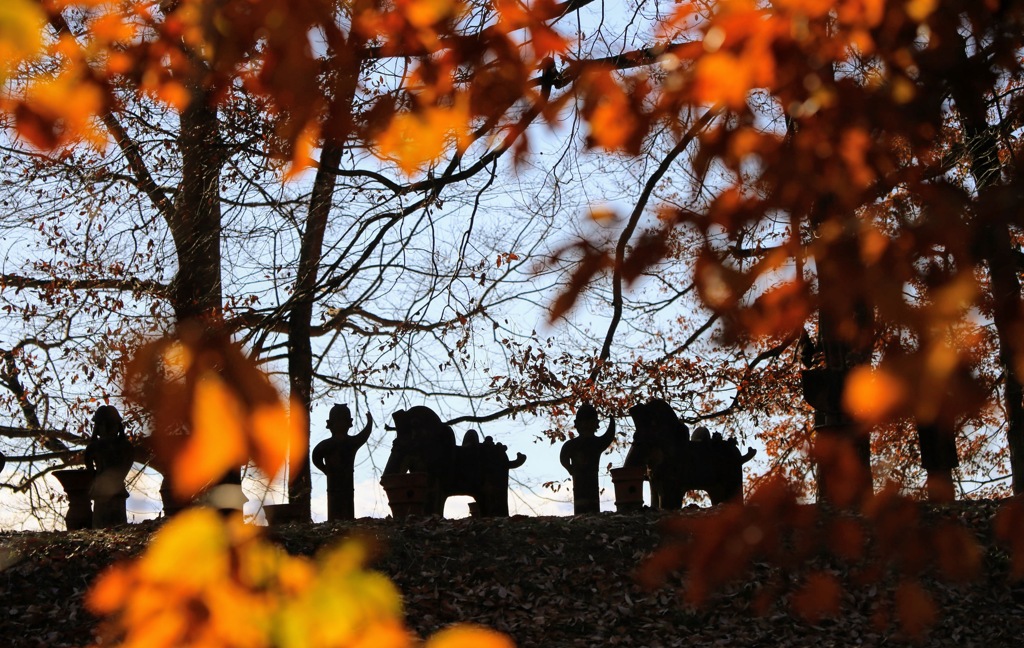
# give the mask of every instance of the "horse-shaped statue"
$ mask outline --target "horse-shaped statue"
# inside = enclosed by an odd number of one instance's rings
[[[476,431],[468,431],[461,446],[457,445],[455,434],[451,427],[443,423],[435,412],[426,406],[416,406],[406,410],[399,410],[392,415],[396,436],[382,476],[402,474],[409,472],[425,473],[428,477],[428,513],[442,516],[446,499],[453,495],[468,495],[475,499],[481,516],[508,516],[508,488],[509,470],[521,466],[526,460],[526,456],[518,452],[515,460],[507,459],[506,446],[488,437],[481,442]]]
[[[717,433],[712,437],[701,427],[691,440],[686,424],[679,420],[667,401],[653,399],[647,403],[634,406],[629,410],[636,429],[632,444],[624,463],[625,467],[646,467],[651,487],[653,507],[659,509],[679,509],[687,490],[706,491],[713,505],[733,500],[742,501],[743,464],[753,458],[757,450],[752,448],[742,455],[735,438],[725,440]]]

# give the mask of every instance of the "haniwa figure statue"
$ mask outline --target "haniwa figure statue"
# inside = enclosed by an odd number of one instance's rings
[[[560,462],[572,476],[574,495],[574,514],[599,512],[600,506],[598,477],[600,457],[611,444],[615,436],[615,420],[611,419],[606,433],[600,436],[596,435],[599,423],[597,411],[590,403],[585,402],[578,408],[575,420],[575,427],[579,435],[567,441],[563,444],[560,454]]]
[[[104,405],[98,408],[93,417],[94,426],[92,439],[85,449],[84,457],[87,468],[93,471],[95,476],[90,491],[90,497],[93,501],[93,528],[104,528],[127,523],[126,514],[126,501],[128,497],[125,481],[133,463],[133,448],[125,433],[122,417],[114,406]]]
[[[372,415],[367,414],[367,423],[361,432],[353,436],[348,436],[348,430],[354,425],[348,404],[336,404],[331,409],[327,423],[327,427],[332,436],[317,444],[312,453],[312,463],[327,476],[328,520],[354,520],[354,462],[356,453],[368,440],[373,423]]]

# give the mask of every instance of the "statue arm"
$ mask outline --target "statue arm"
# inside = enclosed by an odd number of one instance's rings
[[[562,446],[559,459],[561,463],[565,470],[571,473],[572,472],[571,463],[571,458],[568,449],[569,443],[567,442]]]
[[[521,453],[517,453],[516,459],[509,461],[509,468],[513,469],[517,468],[521,466],[525,463],[527,457]]]
[[[367,413],[367,423],[359,434],[355,436],[354,441],[360,446],[366,443],[370,435],[371,430],[373,426],[373,418],[371,413]]]
[[[616,422],[614,418],[610,418],[608,428],[605,434],[600,436],[599,438],[605,448],[609,447],[615,438]]]

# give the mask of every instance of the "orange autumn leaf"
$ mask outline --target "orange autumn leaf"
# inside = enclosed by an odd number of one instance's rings
[[[425,648],[514,648],[515,644],[505,635],[486,628],[469,625],[460,625],[438,632],[429,639]]]
[[[848,376],[843,396],[843,408],[857,420],[869,424],[879,423],[895,413],[905,400],[907,391],[902,381],[897,377],[885,369],[859,366],[853,369]]]
[[[245,411],[228,386],[215,374],[210,372],[199,378],[194,390],[191,433],[173,463],[174,475],[173,486],[178,497],[186,498],[196,493],[211,481],[219,477],[232,468],[243,464],[248,460],[244,426]]]
[[[834,0],[775,0],[774,5],[777,8],[804,15],[808,18],[818,18],[824,15],[834,8],[835,4]]]
[[[384,622],[375,624],[368,628],[364,634],[351,644],[351,648],[408,648],[413,645],[408,631],[399,622]]]
[[[983,552],[977,540],[965,527],[947,521],[939,524],[932,534],[934,540],[935,552],[939,569],[943,576],[949,580],[965,582],[974,578],[981,571]]]
[[[183,85],[174,81],[168,81],[159,85],[155,91],[155,96],[158,100],[180,112],[186,109],[192,98],[191,92]]]
[[[127,44],[135,38],[137,33],[137,27],[116,13],[105,13],[89,21],[88,28],[90,36],[106,45],[117,44]]]
[[[252,448],[256,465],[267,466],[282,466],[286,464],[294,465],[303,459],[306,447],[305,437],[307,424],[302,405],[293,399],[287,411],[281,404],[258,405],[250,415]]]
[[[867,537],[863,527],[857,520],[848,518],[835,519],[828,528],[827,535],[828,539],[827,543],[833,553],[840,557],[851,561],[860,559],[864,555]]]
[[[732,109],[740,109],[745,105],[747,95],[752,86],[751,70],[742,59],[728,52],[714,52],[700,57],[696,64],[693,80],[692,91],[695,103],[705,105],[723,104]]]
[[[409,23],[418,28],[427,28],[441,21],[455,16],[462,8],[462,3],[455,0],[398,0],[397,6]]]
[[[595,144],[609,150],[615,151],[627,148],[629,142],[638,126],[638,121],[631,115],[629,103],[624,94],[615,94],[601,98],[590,118],[590,137]]]
[[[460,149],[464,146],[465,139],[468,132],[468,117],[466,101],[460,101],[453,107],[429,107],[418,113],[404,112],[394,116],[389,125],[377,138],[377,153],[380,158],[396,161],[403,172],[411,176],[423,167],[439,158],[454,138]]]
[[[194,324],[184,324],[177,338],[160,340],[141,348],[126,371],[126,394],[153,414],[154,431],[150,439],[158,466],[170,469],[174,494],[186,500],[250,459],[267,475],[274,476],[287,464],[294,465],[305,455],[307,443],[307,415],[303,407],[294,404],[288,407],[268,378],[224,332]]]

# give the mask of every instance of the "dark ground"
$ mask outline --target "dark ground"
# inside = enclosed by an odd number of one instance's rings
[[[863,646],[914,645],[895,627],[880,628],[874,618],[887,599],[885,588],[867,587],[845,591],[841,616],[811,624],[792,617],[784,600],[765,616],[754,616],[750,606],[755,592],[771,570],[757,565],[746,580],[720,593],[702,610],[685,609],[672,586],[646,593],[632,579],[637,566],[659,544],[659,515],[650,512],[629,515],[605,514],[579,517],[445,520],[430,518],[405,523],[368,519],[355,522],[284,526],[271,533],[289,552],[307,554],[356,530],[379,538],[383,552],[374,567],[390,576],[404,594],[408,626],[424,636],[456,621],[480,623],[510,634],[520,647],[605,646]],[[80,646],[89,644],[95,621],[82,607],[83,594],[100,569],[123,557],[140,552],[156,522],[110,530],[67,533],[0,532],[0,646]],[[940,607],[939,622],[918,645],[993,648],[1024,646],[1024,586],[1008,582],[1009,556],[991,542],[992,519],[999,504],[991,501],[954,504],[942,512],[959,518],[975,532],[985,551],[985,575],[965,585],[927,584]]]

